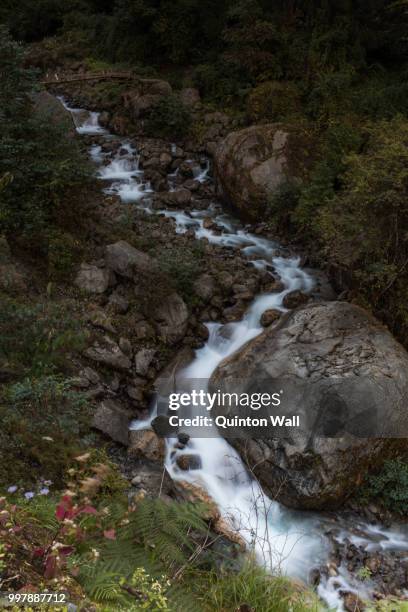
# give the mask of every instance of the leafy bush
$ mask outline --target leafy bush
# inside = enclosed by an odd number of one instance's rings
[[[247,111],[250,119],[254,122],[273,122],[288,119],[292,116],[298,114],[300,110],[300,99],[299,92],[295,84],[288,82],[267,82],[259,84],[252,90],[249,96],[247,104]]]
[[[167,137],[171,139],[179,139],[184,137],[188,134],[191,124],[191,115],[189,109],[183,104],[181,100],[175,93],[161,99],[153,109],[150,114],[147,124],[147,129],[149,133],[155,136]]]
[[[60,123],[59,118],[47,108],[42,113],[35,109],[33,102],[35,89],[35,73],[23,67],[24,55],[22,49],[10,39],[3,26],[0,26],[0,71],[3,76],[0,82],[0,118],[2,126],[2,136],[0,142],[0,177],[5,175],[10,177],[0,192],[0,230],[15,240],[19,239],[32,249],[43,253],[47,251],[47,231],[50,226],[59,224],[64,217],[64,209],[68,208],[71,216],[76,211],[73,202],[81,201],[73,197],[75,189],[83,185],[88,176],[88,164],[85,157],[80,151],[76,140],[68,135],[66,122]]]
[[[74,388],[73,381],[57,376],[44,376],[40,378],[28,378],[5,388],[0,396],[0,417],[3,425],[0,434],[0,483],[4,485],[35,482],[43,475],[57,483],[61,483],[63,473],[82,444],[86,444],[90,425],[90,408],[85,396]]]
[[[246,96],[250,90],[251,82],[242,73],[238,66],[229,63],[222,58],[212,64],[200,64],[194,69],[193,76],[193,83],[200,91],[203,97],[210,102],[215,102],[223,105],[242,106]]]
[[[377,474],[369,476],[363,490],[363,494],[364,498],[375,501],[379,500],[386,508],[400,513],[404,515],[408,515],[408,463],[401,460],[387,460],[384,464],[380,472]]]
[[[84,347],[84,336],[80,323],[72,319],[64,307],[53,304],[22,305],[10,299],[3,299],[0,308],[0,366],[4,384],[0,393],[0,416],[2,423],[0,434],[0,482],[7,484],[34,480],[41,475],[46,475],[59,482],[65,469],[80,444],[86,444],[89,434],[90,408],[84,395],[76,390],[73,382],[66,373],[68,355]]]
[[[74,238],[71,234],[56,231],[50,234],[48,245],[48,265],[49,277],[54,280],[65,280],[72,272],[81,252],[79,241]]]
[[[66,356],[72,352],[82,350],[85,345],[85,337],[81,322],[73,318],[65,305],[54,304],[45,302],[31,305],[23,305],[17,301],[7,298],[3,298],[0,307],[0,359],[8,364],[10,368],[18,373],[33,376],[40,376],[54,373],[58,371],[63,371],[66,366]]]

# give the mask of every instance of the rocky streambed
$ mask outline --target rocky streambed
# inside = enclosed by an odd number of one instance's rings
[[[332,300],[336,297],[318,273],[301,267],[301,259],[262,234],[262,224],[248,229],[222,210],[209,175],[210,163],[204,156],[158,140],[117,138],[100,126],[98,113],[72,108],[63,102],[76,121],[77,131],[89,140],[90,154],[108,202],[103,215],[124,219],[136,211],[145,219],[155,219],[149,235],[163,246],[177,239],[181,248],[203,248],[206,270],[198,271],[194,289],[202,307],[193,315],[178,292],[165,286],[162,300],[150,305],[151,319],[136,317],[134,323],[139,340],[158,339],[175,350],[184,344],[165,375],[208,380],[215,386],[262,373],[279,381],[284,388],[290,386],[291,402],[309,412],[310,407],[330,408],[337,434],[319,439],[295,436],[279,440],[259,439],[231,440],[234,448],[219,435],[211,438],[193,438],[188,431],[167,439],[166,449],[149,426],[156,413],[154,403],[148,416],[142,395],[165,363],[148,344],[135,353],[126,337],[116,341],[103,314],[93,323],[108,332],[87,349],[88,360],[126,374],[127,406],[104,396],[95,413],[94,426],[128,448],[132,456],[163,460],[174,482],[204,489],[216,503],[230,528],[254,550],[261,562],[315,584],[322,599],[340,611],[364,609],[363,600],[407,595],[408,537],[403,528],[366,521],[354,513],[327,513],[357,488],[366,470],[398,450],[397,432],[403,433],[407,386],[408,356],[385,329],[356,306]],[[83,263],[75,282],[83,290],[105,295],[111,307],[122,313],[133,307],[124,288],[130,283],[137,296],[138,286],[151,282],[157,263],[154,258],[122,239],[104,248],[101,262]],[[380,419],[389,429],[368,439],[364,426],[369,411]],[[351,416],[354,428],[361,426],[360,437],[341,429]],[[378,420],[371,424],[377,434]],[[288,510],[280,501],[298,510]],[[92,377],[92,367],[84,376]],[[340,412],[344,420],[335,421]]]

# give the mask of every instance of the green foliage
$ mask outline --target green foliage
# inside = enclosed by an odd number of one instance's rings
[[[363,498],[369,501],[378,501],[393,512],[398,512],[405,516],[408,516],[408,462],[401,460],[387,460],[384,464],[380,472],[369,476],[363,490]]]
[[[86,397],[73,388],[73,384],[70,380],[55,376],[44,376],[38,379],[28,378],[21,382],[6,387],[0,398],[0,416],[2,423],[2,429],[0,433],[0,456],[2,468],[0,472],[0,481],[3,486],[12,483],[31,483],[44,474],[55,482],[60,482],[63,472],[81,443],[81,438],[87,434],[89,429],[90,411]],[[26,470],[30,465],[30,471]]]
[[[55,231],[50,235],[48,243],[48,260],[49,278],[55,280],[62,280],[67,278],[72,272],[79,258],[80,252],[80,243],[71,234]]]
[[[85,336],[80,322],[71,317],[66,306],[46,302],[33,305],[23,305],[16,301],[3,297],[0,308],[0,358],[9,364],[10,368],[22,374],[33,376],[40,376],[54,373],[64,368],[66,364],[66,358],[71,352],[80,350],[84,348]]]
[[[200,64],[195,67],[193,74],[193,83],[198,88],[205,99],[211,102],[216,102],[225,105],[242,105],[251,87],[251,83],[237,66],[230,63],[223,58],[219,58],[216,62],[209,64]]]
[[[408,314],[401,299],[408,287],[408,205],[408,121],[401,117],[397,117],[391,121],[383,121],[368,127],[366,133],[366,144],[362,151],[353,153],[345,158],[345,170],[341,177],[341,187],[332,199],[328,200],[319,213],[318,228],[333,259],[353,272],[358,282],[360,291],[369,303],[379,310],[387,312],[392,325],[405,341],[408,336]]]
[[[260,84],[253,89],[248,97],[247,106],[247,111],[250,119],[254,122],[273,122],[277,121],[288,120],[300,112],[300,99],[299,92],[295,84],[288,82],[270,82],[269,81]]]
[[[0,309],[0,365],[8,385],[4,385],[0,394],[0,415],[2,422],[0,437],[0,452],[2,469],[0,479],[2,483],[30,481],[42,473],[58,481],[82,439],[84,443],[89,432],[90,409],[85,397],[74,388],[74,383],[65,372],[68,355],[84,347],[84,335],[79,322],[72,319],[64,307],[53,304],[22,305],[8,298],[3,298]]]
[[[159,252],[157,256],[161,271],[171,279],[174,287],[189,304],[193,305],[195,298],[193,286],[202,268],[202,260],[204,257],[204,252],[201,244],[197,243],[196,245],[190,248],[184,247],[173,247],[164,249]]]
[[[208,574],[204,579],[207,583],[206,588],[199,582],[201,577],[196,578],[199,584],[197,590],[200,594],[206,610],[239,610],[243,602],[255,610],[262,610],[262,612],[286,612],[290,609],[294,612],[302,612],[307,610],[318,612],[323,609],[317,599],[308,591],[297,591],[287,579],[269,576],[264,570],[249,561],[239,572],[232,574],[214,573],[208,585]]]
[[[191,124],[191,115],[189,109],[183,105],[180,99],[176,94],[172,94],[161,99],[155,106],[150,113],[147,124],[148,133],[152,135],[178,139],[184,137],[188,134]]]
[[[41,253],[47,252],[47,230],[51,225],[60,223],[64,219],[68,196],[70,215],[74,214],[75,208],[72,203],[75,188],[83,185],[88,173],[88,167],[75,139],[67,135],[67,122],[60,122],[57,115],[46,104],[43,112],[33,106],[34,89],[34,73],[23,67],[23,53],[21,48],[11,40],[3,26],[0,26],[0,71],[3,76],[0,83],[0,118],[2,125],[2,133],[0,141],[0,175],[13,178],[4,183],[0,195],[0,230],[20,240],[31,249]],[[43,106],[39,98],[39,107]]]

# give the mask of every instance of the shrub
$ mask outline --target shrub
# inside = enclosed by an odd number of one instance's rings
[[[194,85],[199,89],[203,97],[209,101],[228,106],[228,105],[241,107],[251,87],[251,83],[242,72],[237,65],[232,64],[221,58],[212,64],[200,64],[194,69],[193,76]]]
[[[72,272],[80,254],[80,243],[70,234],[56,231],[51,234],[48,243],[48,267],[49,277],[54,280],[62,280],[67,279]]]
[[[35,88],[34,73],[23,67],[24,55],[22,49],[11,40],[3,26],[0,26],[0,71],[3,77],[0,82],[0,118],[2,126],[2,137],[0,141],[0,175],[9,177],[0,192],[0,230],[15,240],[22,240],[26,245],[44,254],[47,248],[47,231],[50,226],[59,224],[64,215],[64,208],[69,208],[71,215],[74,211],[71,203],[79,198],[69,198],[69,206],[66,206],[69,195],[73,195],[74,190],[83,185],[89,175],[89,166],[75,139],[67,134],[67,126],[48,108],[42,114],[33,105]]]
[[[248,98],[247,105],[247,113],[252,122],[273,122],[288,119],[300,112],[300,97],[299,92],[295,84],[290,82],[285,82],[273,81],[271,82],[266,82],[256,86],[251,92]]]
[[[65,307],[53,304],[22,305],[12,299],[7,298],[2,300],[0,308],[0,362],[4,382],[9,382],[2,387],[0,394],[0,416],[2,423],[0,434],[0,462],[2,466],[0,482],[8,485],[12,481],[30,482],[45,474],[57,482],[61,479],[64,469],[81,444],[86,444],[89,434],[90,408],[84,395],[76,390],[73,382],[67,374],[67,355],[83,348],[85,338],[80,323],[70,317]]]
[[[0,311],[0,358],[8,363],[18,373],[34,376],[40,376],[62,371],[66,366],[66,355],[72,352],[82,350],[85,345],[85,335],[80,321],[73,319],[65,305],[42,303],[30,305],[23,305],[17,301],[7,298],[1,300]]]
[[[400,460],[387,460],[384,464],[380,472],[374,475],[369,476],[363,490],[363,497],[369,500],[380,501],[386,508],[400,513],[404,515],[408,515],[408,462]]]
[[[2,466],[0,473],[0,483],[4,485],[19,483],[33,483],[43,475],[60,484],[65,470],[82,444],[86,444],[86,435],[89,435],[90,411],[85,395],[75,389],[71,380],[56,376],[44,376],[39,378],[27,378],[22,381],[6,387],[0,397],[0,417],[3,425],[0,434],[0,462]]]
[[[151,112],[147,122],[147,129],[149,133],[155,136],[167,137],[173,139],[179,139],[184,137],[188,134],[191,124],[191,115],[189,109],[182,103],[180,98],[175,93],[160,100]]]

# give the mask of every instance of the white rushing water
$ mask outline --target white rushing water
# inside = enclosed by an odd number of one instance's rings
[[[324,518],[318,515],[290,511],[265,495],[257,481],[249,474],[237,452],[219,434],[211,438],[191,438],[185,448],[175,448],[175,438],[167,441],[166,468],[173,479],[186,481],[203,487],[219,507],[225,519],[244,539],[262,564],[271,569],[307,580],[310,569],[326,562],[329,552],[329,544],[324,535]],[[280,293],[263,294],[256,297],[240,321],[225,324],[208,323],[209,337],[204,346],[196,351],[194,360],[182,373],[183,379],[203,380],[208,379],[222,360],[231,355],[263,331],[260,320],[263,311],[273,308],[285,311],[282,300],[286,294],[295,290],[310,292],[314,284],[313,278],[300,267],[300,260],[296,257],[283,257],[277,243],[247,232],[232,217],[222,214],[215,204],[205,211],[188,211],[161,210],[156,213],[173,218],[177,234],[193,230],[197,239],[205,238],[213,244],[242,250],[255,267],[278,274],[284,288]],[[119,151],[112,160],[100,144],[92,144],[89,155],[98,167],[97,176],[108,184],[104,192],[118,194],[125,203],[133,202],[149,213],[153,213],[147,201],[140,201],[152,191],[149,184],[144,182],[136,150],[129,142],[123,140]],[[403,532],[361,523],[360,535],[353,535],[346,526],[337,536],[338,543],[348,539],[367,550],[385,550],[408,551],[408,539]],[[340,590],[368,597],[373,586],[368,582],[362,583],[342,565],[336,575],[322,580],[317,591],[329,606],[339,611],[344,610]],[[60,98],[64,106],[73,114],[79,134],[111,136],[98,125],[98,113],[87,113],[80,109],[72,109]],[[189,471],[180,470],[176,459],[183,454],[193,454],[200,456],[201,468]],[[148,420],[132,422],[132,429],[146,429],[156,414],[154,406]],[[209,164],[208,160],[200,170],[196,172],[196,180],[203,182],[208,178]],[[209,216],[215,221],[216,230],[206,229],[204,221]]]

